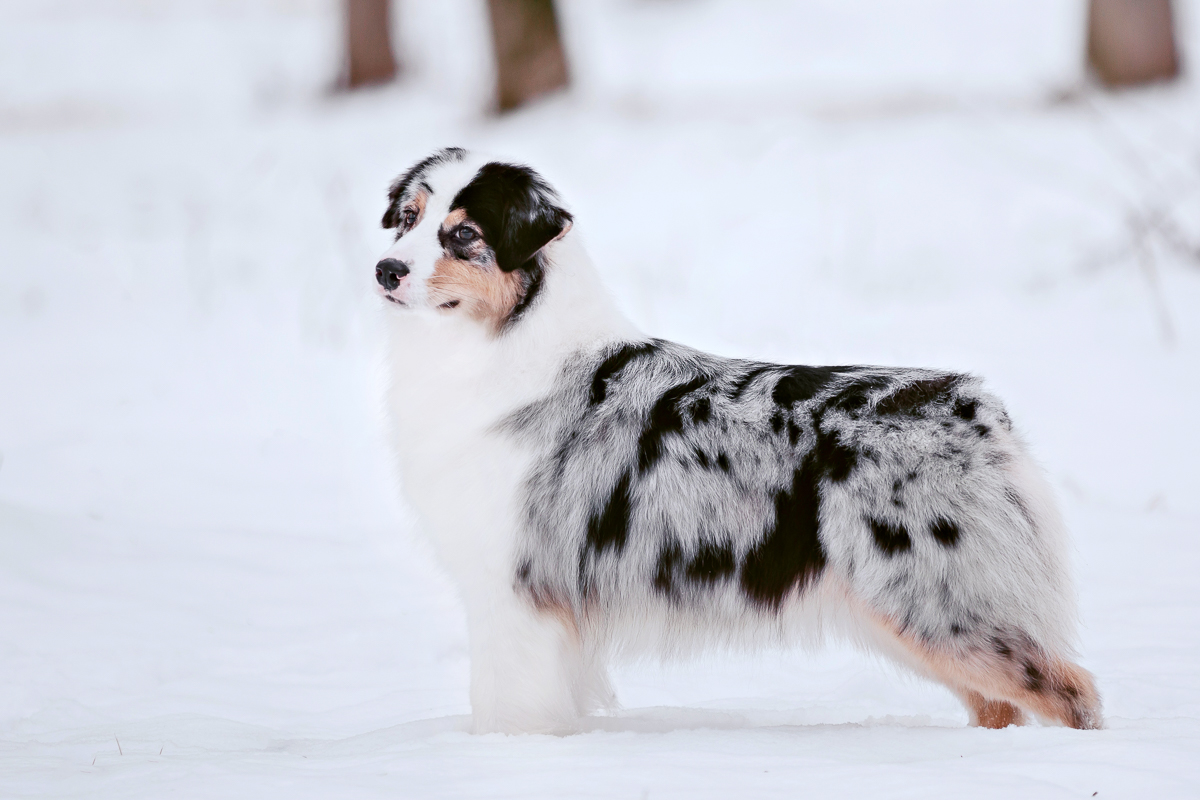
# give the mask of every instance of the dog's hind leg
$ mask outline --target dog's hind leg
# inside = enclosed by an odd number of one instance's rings
[[[1096,729],[1102,726],[1100,700],[1090,673],[1068,660],[1052,654],[1021,632],[995,630],[986,640],[973,642],[930,642],[883,618],[878,622],[885,635],[901,654],[901,659],[922,673],[944,684],[963,700],[970,713],[972,725],[994,728],[1023,723],[1025,710],[1045,719],[1078,729]]]
[[[1025,716],[1021,709],[1009,702],[1002,700],[989,700],[977,691],[959,691],[959,696],[968,710],[970,717],[970,724],[975,727],[998,729],[1014,725],[1023,725],[1025,721]]]

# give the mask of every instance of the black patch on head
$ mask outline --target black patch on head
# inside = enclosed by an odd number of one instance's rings
[[[774,411],[769,419],[769,423],[774,434],[778,434],[781,433],[784,423],[783,415],[778,411]]]
[[[727,473],[730,471],[730,463],[726,454],[722,452],[718,454],[716,461],[719,468],[723,471]]]
[[[772,399],[774,403],[785,408],[790,408],[800,402],[808,401],[829,384],[833,377],[853,368],[841,366],[814,367],[810,366],[792,366],[787,368],[785,373],[776,384],[772,392]]]
[[[694,424],[702,424],[707,422],[711,416],[711,400],[707,397],[702,397],[692,404],[690,411],[691,417]]]
[[[958,382],[958,376],[947,375],[939,378],[919,380],[905,386],[879,401],[876,406],[877,413],[883,414],[916,415],[926,406],[946,403],[949,399],[951,391]]]
[[[760,543],[746,555],[741,571],[741,589],[748,597],[760,606],[778,609],[786,595],[797,585],[802,591],[824,568],[826,560],[819,538],[819,508],[818,469],[810,456],[794,473],[791,486],[777,492],[774,499],[774,522]]]
[[[633,344],[624,344],[603,360],[593,376],[589,398],[590,405],[597,405],[604,402],[607,396],[608,382],[634,359],[655,352],[658,348],[657,339],[651,341]]]
[[[943,547],[952,547],[957,545],[960,535],[960,531],[958,526],[955,522],[945,518],[939,518],[930,525],[930,533]]]
[[[975,424],[972,429],[982,438],[987,438],[990,434],[990,429],[988,426],[981,424]]]
[[[882,552],[890,557],[902,552],[910,551],[912,544],[911,539],[907,530],[902,524],[893,525],[887,522],[871,518],[869,522],[875,543]]]
[[[626,471],[616,483],[599,514],[593,512],[588,519],[586,543],[594,552],[600,553],[612,546],[619,553],[626,544],[631,514],[630,475]]]
[[[953,411],[954,414],[965,421],[969,422],[975,419],[977,408],[977,401],[972,399],[959,399],[955,404]]]
[[[509,272],[525,267],[539,250],[556,237],[570,224],[573,216],[557,205],[556,193],[535,171],[523,166],[492,162],[481,167],[472,180],[458,192],[451,204],[451,210],[461,209],[481,227],[485,241],[496,254],[497,264],[502,271]]]
[[[715,544],[705,543],[699,549],[689,564],[686,570],[686,576],[690,581],[700,583],[711,583],[728,577],[735,572],[735,559],[730,543]]]
[[[664,437],[670,434],[682,432],[684,423],[680,408],[680,401],[687,395],[705,385],[708,380],[706,376],[700,376],[669,389],[660,396],[650,411],[647,423],[640,435],[638,445],[638,464],[640,473],[644,473],[653,467],[661,456],[661,447]]]
[[[412,167],[392,183],[388,191],[389,204],[381,220],[382,228],[395,228],[401,223],[399,202],[407,193],[414,183],[420,180],[431,167],[444,163],[462,160],[467,155],[463,148],[450,147],[435,152]],[[428,191],[428,184],[420,183],[424,188]]]

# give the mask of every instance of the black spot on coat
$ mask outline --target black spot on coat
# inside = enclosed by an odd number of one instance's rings
[[[593,513],[588,520],[586,542],[593,551],[600,553],[611,547],[620,552],[626,544],[632,508],[630,492],[630,475],[626,471],[617,482],[599,514]]]
[[[644,473],[652,468],[660,458],[663,439],[668,435],[681,432],[684,424],[682,414],[679,407],[682,398],[706,384],[708,378],[700,376],[669,389],[660,396],[650,411],[649,418],[639,437],[638,448],[638,464],[640,473]]]
[[[886,387],[889,383],[883,377],[869,377],[851,381],[824,403],[817,413],[821,415],[831,408],[840,410],[856,416],[859,411],[868,404],[871,393]]]
[[[802,430],[793,420],[789,419],[786,422],[786,427],[789,442],[793,448],[798,444]]]
[[[631,362],[638,358],[653,353],[659,347],[655,340],[644,342],[623,344],[603,361],[594,373],[591,384],[589,400],[590,405],[597,405],[604,402],[607,396],[608,382]]]
[[[746,555],[741,571],[741,586],[744,593],[761,607],[778,608],[787,594],[796,586],[802,591],[824,568],[826,560],[819,538],[819,505],[818,474],[810,458],[794,473],[791,486],[776,493],[774,503],[774,521],[761,543]]]
[[[971,422],[975,418],[977,411],[977,402],[972,399],[961,399],[956,402],[954,409],[954,414],[965,421]]]
[[[719,545],[709,543],[705,543],[700,548],[687,567],[686,574],[690,581],[702,583],[711,583],[732,575],[735,570],[735,558],[731,547],[727,542]]]
[[[835,376],[853,368],[840,366],[819,367],[807,366],[792,366],[786,368],[786,371],[776,384],[772,392],[772,399],[775,404],[787,409],[798,403],[810,400],[826,387]]]
[[[770,365],[760,365],[750,369],[735,381],[730,387],[729,397],[734,400],[738,400],[749,386],[761,375],[767,372],[772,371],[777,368]]]
[[[877,413],[884,414],[917,415],[925,406],[947,403],[951,391],[958,381],[958,377],[954,375],[947,375],[942,377],[915,381],[897,390],[877,403],[876,408]]]
[[[1012,646],[1004,639],[997,636],[992,638],[992,645],[997,654],[1006,659],[1012,659],[1014,655]]]
[[[1045,687],[1045,677],[1041,670],[1031,662],[1026,662],[1024,666],[1025,674],[1025,685],[1028,690],[1039,693],[1043,691]]]
[[[890,556],[909,551],[912,546],[912,541],[906,528],[901,524],[893,525],[884,521],[871,519],[869,524],[876,546],[885,554]]]
[[[843,482],[847,480],[857,465],[859,456],[859,450],[843,445],[839,435],[835,432],[823,432],[818,434],[817,445],[810,458],[814,459],[820,473],[835,482]]]
[[[677,542],[671,541],[660,550],[656,564],[656,569],[652,584],[659,593],[670,596],[675,594],[674,580],[676,564],[682,559],[682,552]]]
[[[954,522],[945,518],[939,518],[930,525],[930,532],[937,542],[945,547],[952,547],[957,545],[960,535],[960,531],[958,525]]]

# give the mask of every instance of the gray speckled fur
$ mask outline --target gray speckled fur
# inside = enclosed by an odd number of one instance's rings
[[[1001,405],[973,377],[926,370],[870,367],[796,368],[715,357],[655,339],[622,364],[620,344],[571,359],[554,393],[511,417],[506,426],[539,453],[526,484],[524,540],[518,543],[517,583],[539,598],[570,607],[578,618],[595,620],[656,608],[668,615],[741,625],[747,614],[770,619],[833,576],[876,611],[931,645],[989,646],[996,637],[1026,636],[1044,643],[1070,642],[1070,597],[1055,533],[1038,528],[1042,499],[1027,493],[1029,459]],[[776,528],[780,494],[788,516],[813,521],[820,552],[795,553],[782,538],[804,536],[804,524],[777,533],[770,565],[760,556]],[[812,482],[812,494],[793,497],[793,481]],[[648,465],[645,450],[658,440],[657,457]],[[796,392],[786,381],[814,377]],[[627,485],[628,504],[613,498]],[[607,535],[597,534],[609,508]]]

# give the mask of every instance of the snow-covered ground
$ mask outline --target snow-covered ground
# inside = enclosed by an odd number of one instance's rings
[[[993,80],[1003,41],[957,79],[935,69],[966,45],[909,62],[884,49],[873,73],[810,31],[852,104],[812,94],[813,68],[803,58],[734,75],[705,103],[678,65],[689,35],[706,47],[730,3],[600,4],[566,13],[575,43],[603,20],[576,92],[499,121],[481,117],[427,70],[401,85],[348,98],[323,95],[335,43],[328,2],[90,2],[12,2],[0,20],[0,736],[0,797],[1009,797],[1200,797],[1200,413],[1200,89],[1193,83],[1114,96],[1077,89],[1046,33],[1017,77]],[[371,298],[372,264],[389,239],[376,225],[389,178],[430,149],[449,143],[483,148],[539,166],[565,194],[614,295],[645,330],[723,353],[806,363],[866,362],[947,367],[983,374],[1007,404],[1055,484],[1073,534],[1083,616],[1083,663],[1098,676],[1109,728],[973,730],[949,693],[836,645],[818,654],[722,655],[688,665],[626,665],[616,675],[624,710],[571,737],[468,736],[463,615],[396,492],[380,435],[377,303]],[[604,71],[616,42],[640,51],[651,75]],[[642,22],[675,30],[660,63],[632,32]],[[833,34],[848,22],[829,2],[796,10],[818,7]],[[877,20],[854,41],[878,41],[888,27]],[[1052,17],[1063,32],[1072,19],[1068,2]]]

